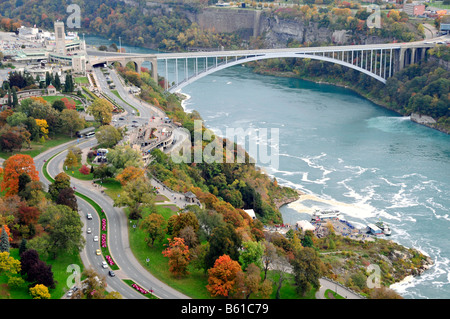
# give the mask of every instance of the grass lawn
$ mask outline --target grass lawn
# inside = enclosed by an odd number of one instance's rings
[[[87,175],[85,175],[79,172],[79,170],[82,166],[82,164],[81,164],[76,167],[70,168],[69,166],[66,170],[66,167],[63,167],[65,173],[71,177],[76,178],[82,180],[91,180],[93,179],[93,175],[94,174],[90,173]],[[90,170],[90,166],[89,165],[85,165],[89,168]]]
[[[65,96],[43,96],[43,99],[47,101],[51,104],[55,101],[58,100],[62,100],[60,99],[65,98]],[[83,104],[81,102],[81,101],[73,99],[67,97],[70,102],[74,102],[76,106]]]
[[[61,135],[55,135],[55,137],[52,137],[43,144],[36,142],[31,142],[31,149],[24,148],[20,151],[8,152],[0,151],[0,157],[6,159],[13,155],[17,154],[21,154],[28,155],[34,157],[40,154],[49,149],[65,143],[75,139],[68,136],[60,134]]]
[[[80,268],[80,274],[83,270],[83,265],[80,257],[78,253],[73,254],[66,252],[61,252],[55,260],[51,259],[47,259],[40,257],[41,260],[52,266],[52,270],[56,284],[55,289],[48,289],[52,299],[60,299],[69,288],[73,285],[74,281],[70,280],[72,273],[67,271],[68,265],[78,265]],[[5,274],[0,277],[0,299],[32,299],[29,293],[28,283],[26,283],[24,287],[16,288],[9,288],[7,284],[8,277]],[[10,253],[13,258],[19,259],[18,253],[18,249],[11,249]],[[67,286],[69,282],[70,287]]]
[[[75,83],[80,84],[89,84],[89,81],[87,77],[75,77],[74,80]]]

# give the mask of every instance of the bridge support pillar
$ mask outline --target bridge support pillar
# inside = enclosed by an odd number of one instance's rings
[[[157,65],[157,61],[156,57],[154,58],[150,58],[149,61],[150,62],[152,67],[151,68],[151,75],[152,77],[158,85],[158,74]]]
[[[405,64],[405,56],[406,50],[405,48],[401,48],[399,52],[399,66],[398,71],[400,71],[404,68]]]

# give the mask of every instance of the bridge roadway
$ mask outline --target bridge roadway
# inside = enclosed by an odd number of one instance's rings
[[[438,38],[413,42],[357,45],[311,47],[243,50],[167,53],[145,54],[116,53],[88,50],[89,62],[87,66],[88,70],[92,70],[95,66],[117,62],[124,66],[130,62],[134,62],[136,71],[139,73],[144,62],[149,62],[151,66],[150,71],[154,80],[158,82],[158,75],[162,75],[165,79],[165,90],[172,93],[204,76],[235,65],[258,60],[276,58],[307,58],[339,64],[356,70],[372,77],[382,83],[386,83],[386,79],[409,64],[415,63],[421,59],[424,59],[426,50],[435,46],[437,42],[448,39],[444,36]],[[172,69],[173,74],[169,74],[169,61],[175,61],[175,65]],[[158,73],[158,68],[165,69]],[[180,81],[179,77],[180,73],[182,77]]]

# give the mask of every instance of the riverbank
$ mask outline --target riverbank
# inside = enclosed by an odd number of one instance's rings
[[[348,89],[362,97],[366,99],[379,106],[394,112],[402,116],[407,116],[407,115],[393,108],[389,105],[385,103],[366,94],[357,88],[348,83],[342,81],[338,81],[324,80],[323,78],[319,77],[308,76],[308,78],[299,76],[295,73],[290,71],[283,71],[283,72],[253,67],[255,66],[249,66],[256,74],[273,76],[299,79],[319,84],[323,84],[332,85]],[[413,113],[410,117],[410,120],[416,123],[441,132],[446,134],[450,134],[450,128],[440,125],[439,122],[432,118],[433,117]]]

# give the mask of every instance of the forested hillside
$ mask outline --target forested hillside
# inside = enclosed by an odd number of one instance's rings
[[[216,47],[223,46],[227,48],[238,48],[241,42],[239,36],[231,34],[220,34],[199,29],[197,25],[191,23],[184,15],[182,10],[195,10],[195,7],[184,6],[175,6],[170,8],[158,5],[150,7],[146,5],[146,1],[133,1],[134,5],[116,0],[101,1],[89,0],[80,0],[76,2],[81,10],[81,28],[73,29],[72,31],[86,32],[99,35],[119,41],[119,35],[124,42],[132,45],[170,51],[178,51],[189,47]],[[54,26],[54,21],[59,20],[65,21],[70,15],[66,11],[72,1],[33,0],[27,1],[6,0],[0,2],[0,15],[7,19],[2,24],[12,31],[17,27],[17,23],[13,27],[13,22],[19,22],[31,26],[35,24],[38,28],[53,30]]]

